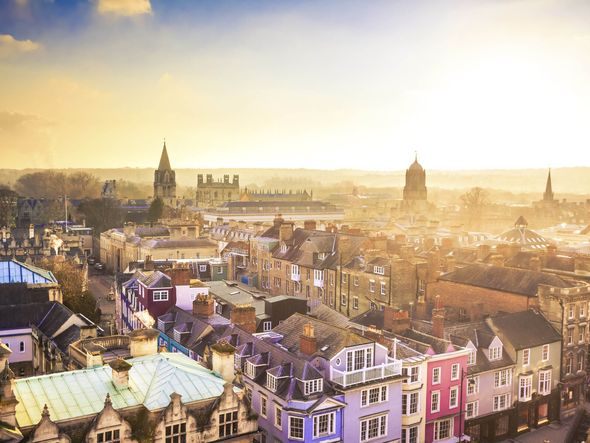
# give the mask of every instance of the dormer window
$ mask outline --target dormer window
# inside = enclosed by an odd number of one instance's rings
[[[384,267],[382,266],[374,266],[374,272],[375,274],[384,275]]]
[[[319,378],[321,379],[317,379],[306,381],[304,383],[304,394],[307,395],[323,391],[323,379]]]
[[[502,347],[500,346],[489,347],[489,360],[491,361],[500,360],[502,357]]]
[[[276,392],[277,388],[277,379],[274,375],[267,373],[267,375],[266,384],[268,389],[274,392]]]
[[[154,291],[153,294],[153,301],[168,301],[168,291],[166,290],[162,290],[164,291]]]
[[[469,351],[467,364],[469,365],[467,366],[471,366],[476,364],[476,352],[478,352],[474,349],[470,349]]]
[[[254,378],[256,375],[256,365],[255,365],[251,362],[246,362],[245,372],[250,378]]]
[[[284,242],[283,244],[281,244],[280,248],[280,252],[282,253],[286,253],[287,251],[287,246]]]

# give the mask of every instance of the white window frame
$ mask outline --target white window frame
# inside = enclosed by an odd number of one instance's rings
[[[420,366],[410,366],[402,368],[402,374],[406,376],[407,377],[404,381],[403,383],[416,383],[420,381]]]
[[[278,378],[273,375],[267,372],[266,384],[268,389],[274,392],[276,392],[278,383]]]
[[[420,441],[419,438],[419,427],[415,425],[414,426],[404,427],[402,427],[401,443],[417,443]],[[414,438],[412,440],[411,433],[412,430],[416,431],[415,432]]]
[[[495,388],[507,386],[511,385],[512,379],[512,371],[509,369],[502,369],[504,370],[499,370],[494,373],[494,386]]]
[[[19,344],[19,352],[21,353],[25,353],[26,351],[26,346],[25,341],[20,341]]]
[[[445,440],[452,437],[454,434],[454,417],[435,421],[434,426],[433,441],[436,441]],[[448,422],[449,426],[449,435],[447,436],[442,436],[441,438],[440,431],[441,424]]]
[[[476,364],[477,349],[470,349],[469,352],[468,356],[468,360],[467,364],[468,366],[472,366]]]
[[[467,395],[474,395],[478,393],[479,391],[479,376],[472,376],[467,379]],[[470,383],[471,380],[473,380],[473,383]]]
[[[402,393],[402,414],[406,416],[414,415],[420,413],[420,391],[415,391],[413,392]],[[412,408],[415,404],[415,409],[412,413]],[[404,397],[405,399],[405,409],[404,406]]]
[[[387,295],[386,286],[386,282],[382,282],[384,281],[380,282],[380,294],[383,295]]]
[[[309,380],[304,382],[304,394],[306,395],[310,395],[314,393],[322,392],[323,388],[323,381],[322,377],[317,379]]]
[[[278,405],[275,404],[274,409],[274,424],[277,429],[282,430],[282,407]]]
[[[265,394],[260,394],[260,415],[265,418],[269,417],[268,416],[268,396],[267,398]]]
[[[382,266],[374,266],[374,273],[380,275],[384,275],[385,271],[385,268]]]
[[[207,265],[205,264],[199,264],[199,272],[206,272],[207,270]]]
[[[272,330],[272,322],[270,321],[263,321],[263,332],[267,332]]]
[[[539,370],[538,375],[538,393],[541,395],[547,395],[551,393],[552,372],[549,368],[549,370]]]
[[[378,386],[369,388],[362,390],[360,395],[361,401],[361,407],[365,407],[370,406],[376,404],[383,403],[388,401],[389,393],[388,385],[382,385]],[[376,394],[377,400],[372,402],[372,397],[374,399]]]
[[[336,416],[335,412],[327,412],[329,413],[320,414],[313,416],[313,438],[320,438],[329,436],[335,434],[335,426]],[[319,433],[319,424],[320,418],[326,416],[327,416],[328,422],[328,430],[324,432]]]
[[[431,392],[430,405],[430,412],[432,413],[436,413],[440,412],[440,399],[441,399],[440,395],[440,391],[433,391]],[[436,410],[433,406],[435,402],[434,401],[435,397],[436,399]]]
[[[375,280],[369,280],[369,291],[372,293],[376,292],[375,291],[375,282],[376,284]]]
[[[529,401],[532,397],[532,381],[533,377],[532,374],[527,376],[519,376],[518,395],[519,401]]]
[[[360,435],[359,441],[364,442],[372,440],[386,436],[388,431],[387,427],[388,415],[389,414],[385,413],[365,418],[360,421]],[[377,426],[378,434],[372,437],[369,437],[369,426],[370,422],[376,420],[377,420]]]
[[[545,344],[542,348],[542,361],[545,362],[549,360],[550,352],[550,346],[549,344]]]
[[[169,299],[169,291],[167,290],[154,290],[153,293],[152,297],[154,302],[164,301],[168,301]]]
[[[305,421],[304,417],[298,416],[289,416],[288,419],[288,435],[290,439],[301,441],[304,441],[305,435]],[[295,436],[292,434],[294,427],[291,422],[296,420],[301,422],[301,437]]]
[[[466,403],[465,416],[466,419],[470,419],[478,416],[478,407],[479,401],[475,401]],[[471,412],[470,409],[470,405],[471,407]]]
[[[492,361],[498,360],[502,358],[502,347],[500,346],[489,347],[489,360]]]
[[[432,369],[432,383],[433,385],[437,385],[441,383],[441,374],[442,370],[441,367],[436,367]]]
[[[531,352],[530,348],[525,348],[527,349],[523,349],[523,366],[529,366],[530,364],[530,356]]]
[[[494,412],[508,409],[510,406],[510,397],[511,397],[510,393],[503,393],[505,394],[501,394],[493,396],[493,410]],[[502,405],[502,401],[503,403],[503,408]]]
[[[291,267],[291,275],[300,275],[300,272],[299,265],[292,264]]]
[[[451,366],[451,380],[454,381],[458,380],[460,376],[460,364],[456,363]]]

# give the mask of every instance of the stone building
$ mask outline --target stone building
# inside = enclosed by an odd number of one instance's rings
[[[168,442],[252,442],[258,434],[257,420],[242,392],[216,374],[202,367],[198,363],[179,353],[157,353],[157,334],[151,338],[138,335],[131,337],[131,360],[115,359],[108,365],[56,374],[15,380],[10,368],[6,363],[10,350],[0,343],[0,364],[3,369],[0,378],[0,440],[4,442],[18,442],[25,439],[29,442],[61,442],[84,441],[88,443],[103,443],[114,442],[135,443],[139,441]]]
[[[158,168],[154,173],[154,198],[160,198],[167,206],[176,207],[176,187],[175,172],[171,167],[165,141],[163,148]]]
[[[308,192],[307,190],[297,190],[294,192],[291,190],[288,191],[284,190],[254,190],[245,188],[240,197],[240,201],[259,201],[257,202],[266,201],[313,201],[313,191]]]
[[[427,205],[426,173],[422,166],[417,162],[417,154],[415,160],[406,172],[405,179],[405,185],[403,191],[403,207],[407,210],[414,211],[418,211],[426,209]]]
[[[117,199],[117,189],[116,180],[106,180],[103,185],[101,189],[101,198],[106,199]]]
[[[230,183],[230,175],[227,174],[223,176],[223,180],[218,179],[214,181],[212,174],[207,174],[204,180],[203,174],[198,174],[197,179],[197,187],[196,198],[197,206],[207,208],[218,206],[226,202],[236,201],[240,200],[239,175],[233,175],[232,181]]]

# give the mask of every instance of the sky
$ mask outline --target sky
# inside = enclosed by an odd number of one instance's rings
[[[413,161],[415,151],[425,169],[539,168],[590,165],[590,3],[586,0],[233,0],[0,0],[0,168],[81,167],[156,167],[165,138],[173,168],[288,168],[403,170]]]

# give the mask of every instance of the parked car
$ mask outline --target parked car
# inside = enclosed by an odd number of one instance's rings
[[[99,262],[97,262],[94,266],[95,269],[101,271],[105,269],[105,265]]]
[[[94,258],[95,257],[88,257],[87,259],[87,263],[90,265],[94,265],[96,262]]]

